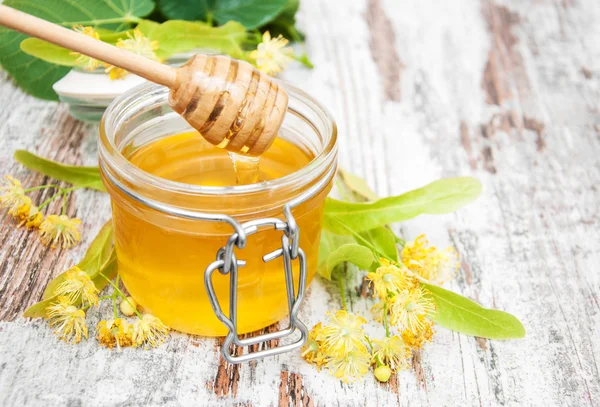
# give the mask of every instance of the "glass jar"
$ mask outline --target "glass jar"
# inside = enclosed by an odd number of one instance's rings
[[[216,260],[219,249],[223,248],[234,232],[232,225],[224,221],[194,219],[193,213],[220,218],[227,216],[240,223],[268,218],[287,220],[282,208],[290,201],[303,202],[292,208],[291,213],[299,228],[299,244],[306,256],[307,283],[311,281],[316,272],[325,198],[331,189],[337,164],[336,125],[330,114],[312,98],[297,88],[284,84],[289,96],[289,108],[278,136],[295,144],[314,157],[305,167],[284,177],[254,184],[223,187],[190,185],[161,178],[144,171],[132,164],[127,158],[144,146],[172,135],[192,131],[188,124],[168,106],[168,89],[154,84],[145,84],[132,89],[116,99],[105,112],[100,127],[99,154],[103,181],[111,197],[116,250],[120,275],[129,292],[141,306],[175,330],[208,336],[223,336],[229,331],[217,318],[211,306],[204,281],[205,269]],[[237,332],[244,333],[261,329],[285,317],[289,313],[283,260],[264,261],[263,256],[282,247],[282,231],[271,227],[250,235],[244,248],[235,248],[234,255],[247,263],[238,270],[237,297]],[[214,291],[224,313],[228,315],[230,296],[229,276],[214,272],[212,279]],[[294,262],[292,267],[298,291],[299,262]]]

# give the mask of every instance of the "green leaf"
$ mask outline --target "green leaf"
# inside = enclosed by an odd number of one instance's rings
[[[246,30],[240,23],[232,21],[220,27],[213,27],[205,23],[176,20],[171,20],[159,25],[155,23],[144,20],[138,26],[143,33],[150,38],[158,41],[159,47],[156,53],[161,58],[167,58],[175,53],[188,51],[197,48],[210,48],[235,57],[239,57],[243,54],[242,45],[247,36]]]
[[[481,192],[481,185],[478,180],[471,177],[460,177],[438,180],[423,187],[398,196],[387,197],[373,202],[361,203],[346,202],[328,198],[325,209],[324,226],[330,231],[340,234],[348,234],[348,230],[340,226],[340,222],[356,232],[364,231],[391,223],[404,221],[415,217],[421,214],[440,214],[452,212],[477,198]]]
[[[90,188],[100,191],[106,191],[102,183],[100,172],[98,167],[65,165],[57,162],[45,159],[25,150],[17,150],[14,154],[14,158],[23,165],[28,168],[58,180],[69,182],[75,186]]]
[[[108,283],[105,278],[100,275],[100,273],[112,280],[117,275],[117,259],[114,247],[111,251],[111,255],[109,259],[102,267],[92,281],[100,293],[105,288]],[[23,316],[29,318],[46,318],[46,308],[57,300],[58,296],[52,296],[41,301],[28,308],[24,313]],[[79,306],[81,302],[79,298],[74,305]]]
[[[364,179],[345,170],[339,167],[338,171],[338,175],[340,180],[349,192],[356,196],[357,200],[362,201],[374,201],[379,199],[379,197],[370,187]]]
[[[295,26],[296,22],[295,17],[299,7],[299,0],[288,0],[286,5],[280,14],[275,17],[276,18],[261,28],[261,32],[268,30],[275,37],[280,34],[286,38],[296,42],[301,42],[304,40],[304,36]],[[301,60],[299,62],[311,64],[307,57],[305,60]]]
[[[396,238],[393,232],[388,227],[382,226],[377,228],[368,230],[359,234],[375,248],[376,252],[393,261],[398,261],[398,250],[396,244]],[[358,243],[364,245],[362,239],[356,239]]]
[[[113,245],[113,229],[112,220],[109,220],[102,228],[87,250],[83,258],[76,266],[88,274],[92,279],[96,277],[104,264],[110,259]],[[56,277],[47,285],[42,298],[47,299],[54,296],[54,292],[57,286],[64,281],[65,276],[65,272]]]
[[[208,20],[213,18],[220,24],[224,24],[230,21],[236,21],[242,24],[248,29],[254,29],[267,23],[276,18],[287,7],[287,0],[158,0],[158,5],[164,15],[170,19],[185,20],[191,21],[200,20]]]
[[[163,14],[170,19],[175,20],[187,20],[191,21],[200,20],[206,20],[208,13],[215,8],[215,4],[216,0],[157,0],[157,5]]]
[[[287,0],[221,0],[217,2],[217,6],[214,11],[214,19],[221,24],[231,20],[239,22],[249,29],[254,29],[268,23],[281,13],[287,4]]]
[[[520,321],[514,316],[503,311],[488,309],[482,307],[478,304],[458,294],[440,287],[428,284],[422,283],[423,286],[430,291],[436,304],[438,309],[435,321],[439,325],[452,330],[469,335],[492,339],[510,339],[523,338],[526,334],[525,329]]]
[[[337,265],[344,262],[348,262],[352,263],[361,269],[367,269],[374,262],[375,258],[371,250],[363,246],[353,243],[349,243],[341,246],[329,253],[325,262],[319,269],[318,272],[321,276],[331,281],[331,272]]]
[[[36,38],[28,38],[21,42],[20,49],[27,54],[49,63],[71,67],[75,66],[77,56],[73,55],[71,50],[66,49]]]
[[[136,23],[138,18],[151,12],[153,7],[153,0],[132,0],[128,1],[116,0],[46,0],[42,2],[38,0],[5,0],[3,4],[34,15],[43,19],[69,27],[76,24],[97,26],[102,24],[108,28],[118,29],[132,23]],[[57,100],[57,96],[52,89],[53,84],[69,72],[69,68],[64,66],[50,64],[25,53],[20,48],[21,43],[27,36],[0,26],[0,64],[13,78],[24,91],[36,97],[49,100]]]

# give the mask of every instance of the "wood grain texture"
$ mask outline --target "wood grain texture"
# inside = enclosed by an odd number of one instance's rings
[[[412,360],[412,369],[393,377],[387,385],[377,384],[371,376],[348,386],[305,364],[296,352],[241,366],[228,366],[219,357],[219,340],[175,334],[167,344],[151,352],[128,349],[118,353],[100,349],[93,339],[74,347],[57,342],[43,322],[22,320],[18,314],[39,298],[47,280],[78,260],[110,211],[107,197],[97,192],[77,191],[71,199],[68,211],[84,220],[84,243],[71,251],[51,251],[39,245],[36,236],[15,228],[3,217],[0,225],[0,405],[83,406],[153,405],[352,406],[374,405],[451,406],[600,406],[600,227],[600,46],[600,3],[592,0],[477,1],[473,0],[401,2],[394,0],[303,0],[300,18],[307,35],[307,49],[316,67],[313,71],[292,68],[285,77],[327,104],[339,123],[341,165],[365,177],[379,195],[397,194],[441,177],[472,174],[485,185],[481,199],[453,215],[424,216],[395,227],[409,239],[425,231],[440,246],[454,243],[461,255],[462,266],[457,280],[447,287],[484,304],[513,313],[523,321],[529,335],[519,341],[494,341],[464,336],[439,328],[433,343]],[[30,185],[45,181],[11,161],[12,151],[21,147],[63,162],[93,164],[96,159],[96,127],[71,120],[64,105],[33,100],[18,90],[5,76],[0,81],[0,172],[13,174]],[[325,310],[339,307],[339,293],[334,285],[320,280],[313,283],[299,316],[311,326],[324,318]],[[367,315],[371,301],[359,272],[347,292],[352,310]],[[105,307],[90,314],[90,327],[110,311]],[[389,86],[400,89],[402,98],[390,97]],[[370,333],[381,336],[381,330],[369,325]]]

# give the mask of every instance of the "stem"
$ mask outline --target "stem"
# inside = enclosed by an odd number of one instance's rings
[[[371,341],[370,341],[369,337],[365,335],[364,337],[370,349],[371,353],[372,353],[374,348]]]
[[[113,305],[113,309],[114,319],[118,319],[118,315],[116,301],[116,296],[113,292],[112,301]]]
[[[60,188],[60,186],[55,184],[47,184],[49,185],[45,185],[29,188],[24,190],[24,193],[26,193],[38,190],[52,188]]]
[[[213,22],[213,14],[210,12],[208,12],[206,16],[206,23],[211,26],[212,26]]]
[[[102,273],[98,273],[113,287],[115,291],[122,299],[127,300],[127,298],[123,292],[118,288],[118,286]],[[137,316],[141,319],[142,319],[142,317],[140,313],[134,307],[134,310]],[[119,274],[117,274],[117,283],[119,278]],[[132,305],[131,302],[128,301],[129,304]]]
[[[384,306],[383,321],[385,329],[386,337],[389,338],[390,336],[389,326],[387,318],[387,302],[384,302]]]
[[[341,300],[342,304],[344,310],[347,310],[346,300],[345,296],[345,292],[344,279],[342,275],[339,275],[338,278],[339,287],[341,296]]]
[[[62,204],[62,210],[61,214],[64,215],[66,214],[67,206],[67,193],[63,193]]]
[[[299,33],[296,29],[296,28],[292,26],[288,31],[290,35],[290,39],[294,42],[301,43],[302,41],[302,39]]]
[[[297,56],[299,55],[295,55],[293,56],[294,60],[298,61],[306,67],[312,69],[314,68],[314,64],[309,60],[307,55],[305,52],[304,54]]]
[[[107,24],[124,23],[137,23],[141,22],[141,19],[135,16],[127,15],[128,16],[119,17],[108,19],[100,19],[88,20],[73,22],[68,22],[62,23],[59,25],[70,27],[77,25],[91,26],[95,26]]]
[[[60,192],[56,194],[49,198],[41,204],[38,208],[38,210],[40,210],[57,198],[63,195]]]
[[[106,295],[106,296],[99,297],[98,299],[99,303],[101,301],[105,301],[103,300],[114,298],[110,295]]]

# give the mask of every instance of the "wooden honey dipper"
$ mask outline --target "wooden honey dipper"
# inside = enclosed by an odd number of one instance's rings
[[[49,22],[0,4],[0,24],[15,30],[124,69],[155,83],[163,85],[170,89],[169,104],[178,113],[209,142],[230,151],[255,156],[260,155],[269,148],[276,137],[287,108],[288,98],[287,93],[267,75],[259,71],[247,62],[220,55],[196,55],[180,68],[174,68]]]

